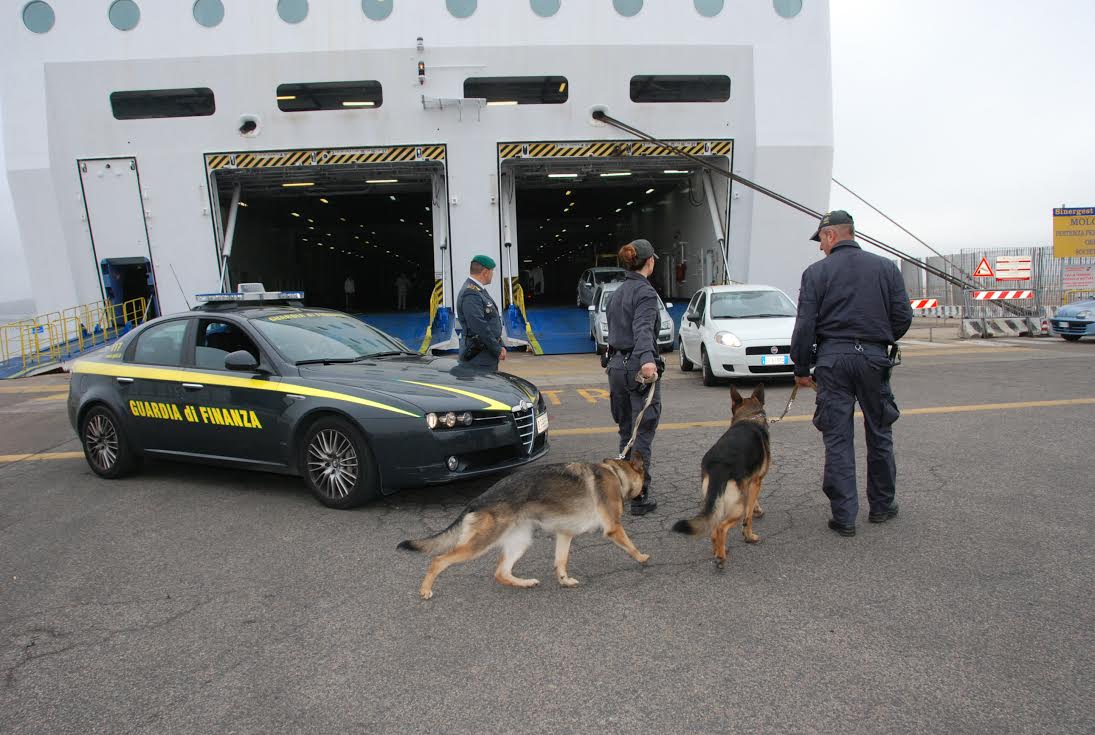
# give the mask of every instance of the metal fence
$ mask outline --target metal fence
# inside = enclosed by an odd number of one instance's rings
[[[912,298],[937,298],[941,307],[962,307],[961,314],[967,318],[984,318],[1009,317],[1021,313],[1029,315],[1051,313],[1057,308],[1084,295],[1068,291],[1062,287],[1063,269],[1068,265],[1095,265],[1095,257],[1055,259],[1051,246],[980,249],[964,249],[958,254],[942,257],[934,256],[923,259],[929,266],[978,285],[980,290],[1034,290],[1033,300],[1001,302],[997,301],[973,301],[967,291],[908,263],[902,263],[902,270],[908,292]],[[997,256],[1027,256],[1031,258],[1031,280],[998,280],[994,277],[976,278],[972,276],[983,257],[995,271]]]

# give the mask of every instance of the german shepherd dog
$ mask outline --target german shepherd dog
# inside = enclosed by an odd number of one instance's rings
[[[732,423],[728,429],[704,456],[701,463],[703,504],[702,512],[693,518],[680,520],[671,529],[676,532],[693,536],[709,532],[718,569],[724,568],[727,550],[727,535],[730,528],[740,520],[745,542],[758,542],[760,537],[752,532],[752,519],[764,515],[758,501],[762,482],[769,469],[771,458],[767,417],[765,413],[763,385],[758,385],[750,396],[744,399],[735,388],[731,388]]]
[[[571,540],[575,536],[601,527],[605,535],[641,564],[647,562],[649,556],[638,551],[620,523],[625,502],[641,495],[644,476],[643,458],[635,451],[630,460],[606,459],[599,463],[551,464],[504,478],[471,502],[449,527],[437,534],[423,539],[402,541],[397,548],[425,552],[434,557],[419,590],[422,599],[431,599],[433,584],[438,575],[451,565],[473,559],[496,547],[501,547],[502,554],[495,572],[495,579],[502,584],[522,588],[538,586],[539,580],[514,577],[512,568],[530,546],[534,529],[539,528],[556,535],[554,570],[560,586],[573,587],[579,583],[567,573],[567,566]]]

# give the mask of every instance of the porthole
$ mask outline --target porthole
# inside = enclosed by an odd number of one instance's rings
[[[468,18],[476,11],[477,5],[477,0],[446,0],[446,5],[450,13],[457,18]]]
[[[394,0],[362,0],[362,11],[368,19],[375,21],[380,21],[385,19],[391,14]]]
[[[798,15],[801,11],[803,3],[802,0],[773,0],[774,8],[777,14],[784,18],[790,19]]]
[[[221,0],[195,0],[193,7],[193,16],[196,22],[205,27],[210,28],[217,26],[222,22],[224,15],[224,7]]]
[[[621,15],[627,17],[631,17],[637,15],[641,10],[643,6],[643,0],[613,0],[613,4],[616,11]]]
[[[296,24],[302,22],[307,16],[309,7],[307,0],[278,0],[277,11],[282,20],[291,24]]]
[[[561,0],[530,0],[531,7],[534,13],[541,17],[550,17],[555,15],[560,8]]]
[[[108,12],[108,17],[112,25],[117,29],[123,31],[130,31],[138,25],[140,18],[140,10],[134,0],[115,0],[110,6]]]
[[[705,17],[715,17],[724,9],[724,0],[694,0],[694,6],[698,13]]]
[[[22,16],[23,22],[26,28],[34,33],[43,34],[51,30],[55,21],[55,17],[54,12],[49,4],[40,0],[36,0],[26,4],[23,9]]]

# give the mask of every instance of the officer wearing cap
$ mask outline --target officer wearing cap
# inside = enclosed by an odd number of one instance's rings
[[[858,402],[863,414],[867,448],[867,493],[870,523],[884,523],[898,514],[895,498],[896,471],[891,426],[900,415],[890,385],[891,358],[888,350],[911,326],[912,312],[902,277],[894,263],[880,256],[863,251],[854,239],[854,221],[846,211],[838,210],[825,214],[812,238],[827,257],[805,269],[802,277],[791,351],[798,386],[817,386],[814,426],[822,432],[825,446],[823,490],[831,502],[832,517],[828,527],[842,536],[854,536],[858,506],[853,417],[854,404]],[[811,362],[815,365],[812,379],[810,375]]]
[[[648,379],[659,373],[660,360],[656,343],[659,321],[659,297],[648,279],[653,271],[657,257],[649,240],[638,239],[620,248],[618,258],[627,271],[623,282],[613,294],[607,310],[608,334],[608,371],[612,417],[618,426],[621,452],[630,440],[635,420],[645,404],[647,390],[655,391],[654,396],[643,414],[632,451],[640,452],[645,464],[643,493],[631,502],[631,514],[643,515],[654,510],[657,504],[650,490],[651,448],[661,411],[660,381],[645,385],[636,380],[636,374]]]
[[[471,260],[469,277],[458,294],[456,305],[457,316],[463,328],[460,343],[459,361],[463,364],[496,371],[500,360],[506,360],[506,350],[501,341],[502,325],[499,309],[485,287],[492,282],[496,262],[487,255],[477,255]]]

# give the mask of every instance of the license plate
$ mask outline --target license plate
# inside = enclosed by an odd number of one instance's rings
[[[1070,328],[1070,323],[1068,322],[1060,322],[1059,324],[1061,329],[1066,329]]]
[[[544,433],[548,430],[549,422],[547,413],[537,416],[536,423],[536,429],[538,434]]]
[[[786,365],[791,364],[790,359],[788,355],[763,355],[761,358],[761,365]]]

